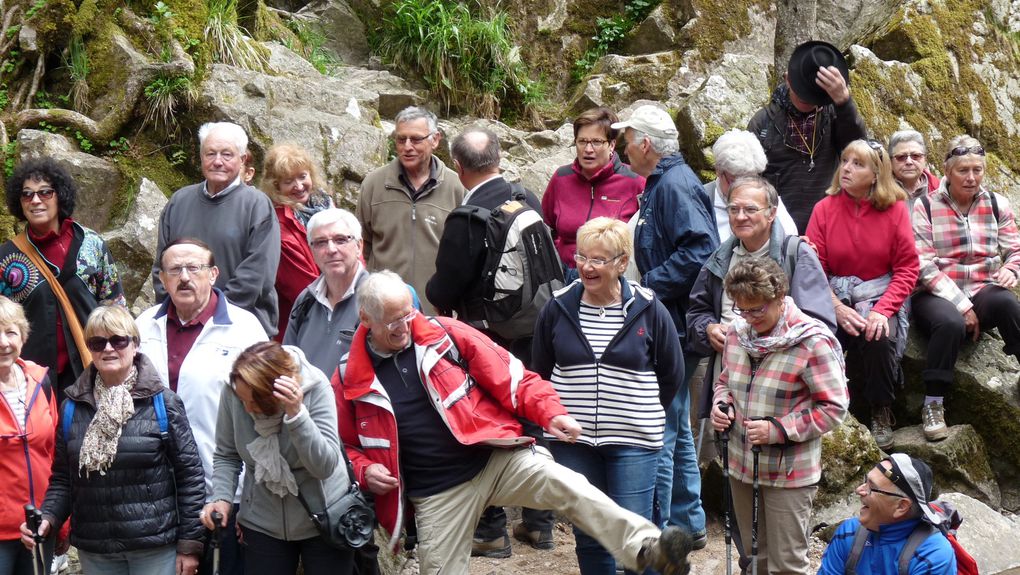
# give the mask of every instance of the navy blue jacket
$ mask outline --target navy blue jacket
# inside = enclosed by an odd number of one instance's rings
[[[554,293],[555,297],[544,305],[537,322],[532,345],[532,369],[546,380],[550,378],[556,365],[563,367],[587,365],[615,368],[632,372],[654,371],[658,378],[660,402],[664,408],[668,407],[683,379],[684,363],[675,328],[667,311],[651,292],[620,278],[625,314],[624,325],[607,346],[599,362],[595,360],[594,353],[581,329],[579,317],[580,302],[584,289],[580,279]]]
[[[646,188],[641,200],[640,214],[635,233],[635,258],[642,276],[642,284],[653,291],[669,312],[681,340],[685,340],[686,330],[685,320],[689,296],[701,267],[720,244],[711,200],[699,180],[684,160],[681,154],[677,153],[661,159],[647,179]]]

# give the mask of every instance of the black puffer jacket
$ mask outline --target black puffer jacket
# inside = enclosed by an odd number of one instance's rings
[[[59,430],[51,481],[42,507],[43,515],[53,526],[60,525],[71,515],[71,544],[83,550],[95,553],[113,553],[153,548],[176,543],[178,552],[184,554],[201,554],[203,531],[199,518],[205,495],[202,465],[183,404],[176,394],[164,388],[152,363],[139,352],[134,359],[139,377],[131,393],[136,413],[124,425],[114,461],[104,474],[79,472],[79,457],[83,439],[96,410],[93,388],[97,369],[91,367],[66,391],[68,400],[76,402],[68,440]],[[158,393],[163,394],[168,420],[168,439],[162,440],[152,397]]]

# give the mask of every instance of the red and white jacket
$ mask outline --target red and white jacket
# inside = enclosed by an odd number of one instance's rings
[[[550,419],[567,413],[552,385],[524,367],[518,359],[470,326],[449,318],[429,318],[418,314],[411,322],[411,332],[420,378],[451,433],[464,445],[487,445],[498,448],[512,448],[533,443],[534,439],[525,435],[517,417],[523,417],[548,429]],[[397,425],[389,397],[376,375],[367,347],[367,328],[362,324],[355,333],[349,354],[333,375],[341,438],[354,468],[357,481],[365,486],[365,469],[372,464],[383,464],[400,482],[399,488],[374,498],[378,522],[391,534],[390,545],[397,545],[405,514],[403,506],[403,481],[400,474]],[[461,367],[458,356],[467,367],[470,378]]]

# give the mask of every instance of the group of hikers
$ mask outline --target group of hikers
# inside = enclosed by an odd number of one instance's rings
[[[782,83],[745,129],[727,131],[712,145],[716,179],[705,186],[683,159],[675,120],[659,105],[640,105],[623,121],[606,107],[586,111],[573,120],[575,161],[556,170],[541,198],[501,176],[500,137],[485,127],[470,126],[452,138],[449,167],[435,155],[444,138],[435,115],[421,106],[404,109],[393,120],[394,159],[365,176],[354,213],[337,208],[313,156],[297,145],[278,144],[265,151],[258,188],[246,131],[229,121],[205,124],[198,134],[203,181],[175,191],[161,214],[152,282],[158,303],[135,317],[127,310],[117,267],[101,236],[73,220],[78,188],[65,169],[50,157],[23,161],[6,182],[7,207],[25,230],[0,247],[0,470],[0,575],[59,572],[68,544],[75,546],[85,574],[284,574],[378,573],[377,545],[357,538],[359,522],[383,528],[385,547],[415,549],[421,574],[467,574],[470,556],[510,557],[512,537],[539,550],[554,548],[554,512],[572,523],[581,575],[636,573],[687,574],[690,553],[708,544],[699,465],[716,437],[724,471],[726,542],[735,542],[740,572],[807,574],[811,511],[822,473],[821,436],[842,424],[853,399],[885,452],[894,446],[892,406],[904,379],[900,365],[910,321],[928,338],[922,428],[929,442],[948,437],[945,406],[962,342],[997,327],[1009,355],[1020,356],[1020,303],[1012,290],[1020,274],[1020,235],[1008,200],[982,186],[987,154],[979,141],[965,134],[950,139],[941,164],[930,161],[924,137],[911,129],[894,133],[886,144],[869,138],[849,89],[847,63],[832,45],[812,40],[795,48]],[[944,529],[947,510],[932,499],[933,472],[918,458],[893,452],[862,473],[859,515],[838,526],[818,573],[924,574],[957,573],[956,552]],[[505,506],[522,506],[521,521],[508,528]]]

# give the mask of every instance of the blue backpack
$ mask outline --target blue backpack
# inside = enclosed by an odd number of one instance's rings
[[[164,442],[169,438],[168,427],[168,419],[162,391],[156,394],[152,398],[161,437]],[[70,438],[70,434],[73,416],[77,402],[69,399],[64,404],[62,420],[62,430],[65,443]]]

